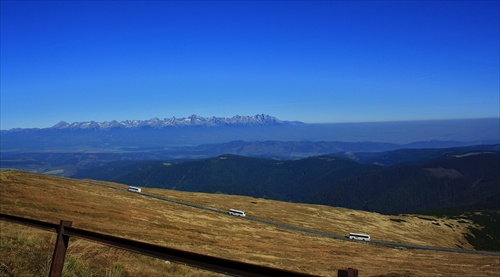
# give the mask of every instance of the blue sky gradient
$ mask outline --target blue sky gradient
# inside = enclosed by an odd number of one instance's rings
[[[231,1],[209,2],[184,1],[1,1],[1,129],[49,127],[62,120],[69,122],[183,117],[191,115],[226,117],[241,115],[269,114],[284,120],[295,120],[311,123],[390,121],[500,117],[500,108],[500,14],[500,1]]]

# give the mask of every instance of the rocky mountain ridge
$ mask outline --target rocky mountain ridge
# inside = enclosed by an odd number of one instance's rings
[[[148,127],[155,128],[174,127],[197,126],[211,127],[220,126],[227,126],[231,125],[242,126],[275,125],[289,124],[291,123],[300,124],[301,122],[282,121],[275,117],[263,114],[259,114],[252,116],[241,116],[237,115],[230,118],[222,117],[202,117],[194,114],[188,117],[176,118],[176,117],[160,119],[156,117],[148,120],[135,120],[115,121],[117,120],[100,122],[93,121],[69,123],[64,121],[62,121],[51,127],[51,129],[99,129],[122,128],[135,128]]]

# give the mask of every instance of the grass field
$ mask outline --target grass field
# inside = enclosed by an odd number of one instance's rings
[[[326,238],[221,214],[146,197],[131,193],[88,184],[83,181],[12,171],[0,172],[1,212],[56,223],[62,219],[73,221],[73,227],[85,229],[209,255],[280,268],[325,276],[336,276],[338,269],[351,267],[359,269],[360,276],[376,276],[392,274],[396,276],[500,276],[500,257],[493,256],[401,249]],[[336,234],[347,234],[351,232],[369,233],[373,240],[393,241],[424,245],[454,248],[473,249],[465,238],[472,223],[463,219],[413,215],[392,216],[325,206],[282,202],[248,197],[184,192],[154,189],[144,189],[149,193],[224,210],[231,208],[244,210],[251,216],[315,230]],[[89,276],[85,272],[95,276],[217,276],[215,274],[157,260],[77,239],[71,239],[65,266],[66,276]],[[14,276],[23,276],[23,272],[48,272],[55,238],[55,234],[2,221],[0,274],[19,273]],[[36,262],[26,259],[22,252],[33,252]]]

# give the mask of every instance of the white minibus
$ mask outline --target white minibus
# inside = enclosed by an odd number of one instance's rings
[[[349,233],[349,237],[347,238],[351,239],[365,241],[370,241],[370,235],[366,234],[354,233]]]
[[[141,188],[136,187],[132,186],[129,186],[128,191],[133,192],[141,193]]]
[[[228,214],[236,216],[240,216],[244,217],[246,216],[245,212],[240,210],[230,209],[228,213]]]

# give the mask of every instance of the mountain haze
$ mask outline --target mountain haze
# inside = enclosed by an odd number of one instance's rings
[[[257,141],[308,141],[312,142],[329,141],[366,143],[364,142],[406,144],[424,141],[441,141],[498,143],[500,135],[499,120],[494,118],[486,119],[450,120],[395,122],[352,123],[308,124],[281,120],[268,115],[242,116],[235,116],[231,118],[203,117],[193,115],[186,118],[135,120],[100,122],[93,121],[69,123],[61,122],[50,128],[43,128],[0,130],[0,148],[2,152],[116,152],[135,151],[145,149],[164,150],[173,147],[196,146],[204,144],[217,144],[238,141],[252,142]]]

